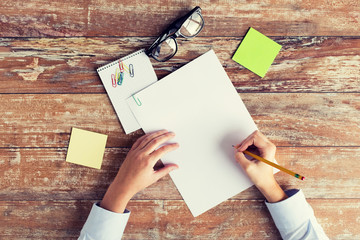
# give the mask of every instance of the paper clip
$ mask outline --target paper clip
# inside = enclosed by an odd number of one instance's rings
[[[124,66],[122,61],[120,59],[119,62],[119,66],[120,72],[124,72]]]
[[[129,72],[129,70],[127,66],[125,65],[127,64],[123,64],[125,72]]]
[[[112,85],[115,89],[117,85],[115,74],[111,74]]]
[[[118,79],[118,80],[117,84],[119,85],[123,85],[122,84],[124,77],[124,73],[122,72],[120,72]]]
[[[131,65],[130,63],[129,68],[130,77],[134,77],[134,68],[132,63]]]
[[[135,99],[134,94],[132,97],[138,106],[141,106],[142,104],[139,98]]]

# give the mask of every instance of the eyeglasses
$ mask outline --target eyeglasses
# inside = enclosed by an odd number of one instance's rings
[[[190,38],[194,37],[198,35],[202,29],[204,25],[204,21],[201,12],[201,8],[197,6],[194,9],[184,16],[178,19],[169,26],[152,44],[146,51],[147,55],[152,57],[156,60],[162,62],[166,61],[173,57],[176,53],[178,48],[176,39],[179,35],[185,38]]]

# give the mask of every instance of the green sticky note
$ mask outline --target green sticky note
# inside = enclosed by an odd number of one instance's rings
[[[66,162],[69,162],[93,168],[100,169],[102,163],[107,139],[107,135],[97,133],[76,128],[72,128],[72,131],[69,144],[66,160]]]
[[[252,28],[251,27],[233,56],[232,59],[245,67],[261,77],[264,77],[270,66],[274,60],[281,48],[281,45],[280,45],[264,35]]]

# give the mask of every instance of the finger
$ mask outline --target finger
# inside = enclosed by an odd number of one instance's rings
[[[239,144],[235,145],[234,147],[238,149],[239,148],[245,143],[249,141],[253,138],[254,138],[254,136],[258,130],[255,131],[251,134]]]
[[[245,151],[249,146],[253,145],[260,150],[267,147],[269,143],[269,141],[260,131],[256,130],[248,139],[244,141],[240,147],[237,149],[240,151]]]
[[[248,139],[241,144],[241,145],[238,149],[238,151],[242,152],[244,151],[250,146],[254,144],[254,136],[250,136],[252,137]]]
[[[242,152],[236,152],[235,155],[235,157],[237,161],[244,170],[245,170],[253,163],[249,160],[248,160]]]
[[[168,132],[167,130],[161,130],[159,131],[158,131],[151,133],[146,134],[146,135],[141,141],[138,147],[140,149],[144,148],[152,139],[164,134]]]
[[[142,136],[136,140],[131,149],[133,149],[133,150],[137,148],[140,144],[142,141],[147,135],[146,134]]]
[[[145,134],[136,140],[137,141],[133,144],[132,149],[135,149],[139,147],[143,140],[151,134],[153,134],[153,132],[151,133]]]
[[[268,146],[270,142],[261,132],[256,132],[258,133],[254,135],[254,145],[259,149],[266,148]]]
[[[156,171],[154,175],[155,175],[155,181],[157,181],[168,174],[172,171],[178,168],[178,165],[174,164],[169,164],[167,165],[166,165],[162,168]]]
[[[161,157],[169,152],[176,150],[179,146],[179,144],[178,143],[174,143],[172,144],[168,144],[164,146],[163,146],[150,154],[152,158],[155,162],[159,160]]]
[[[147,145],[143,147],[144,152],[148,154],[150,154],[154,151],[161,145],[165,143],[175,136],[176,135],[172,132],[167,132],[167,133],[160,135],[152,139]]]

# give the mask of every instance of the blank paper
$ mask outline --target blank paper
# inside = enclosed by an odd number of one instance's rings
[[[176,135],[173,141],[179,143],[180,147],[162,158],[163,163],[177,163],[180,168],[170,173],[172,179],[193,215],[197,216],[251,186],[251,182],[243,172],[235,159],[232,145],[238,144],[257,129],[257,128],[241,99],[213,51],[211,50],[159,81],[139,92],[127,100],[130,107],[140,125],[146,133],[163,129],[173,131]]]

